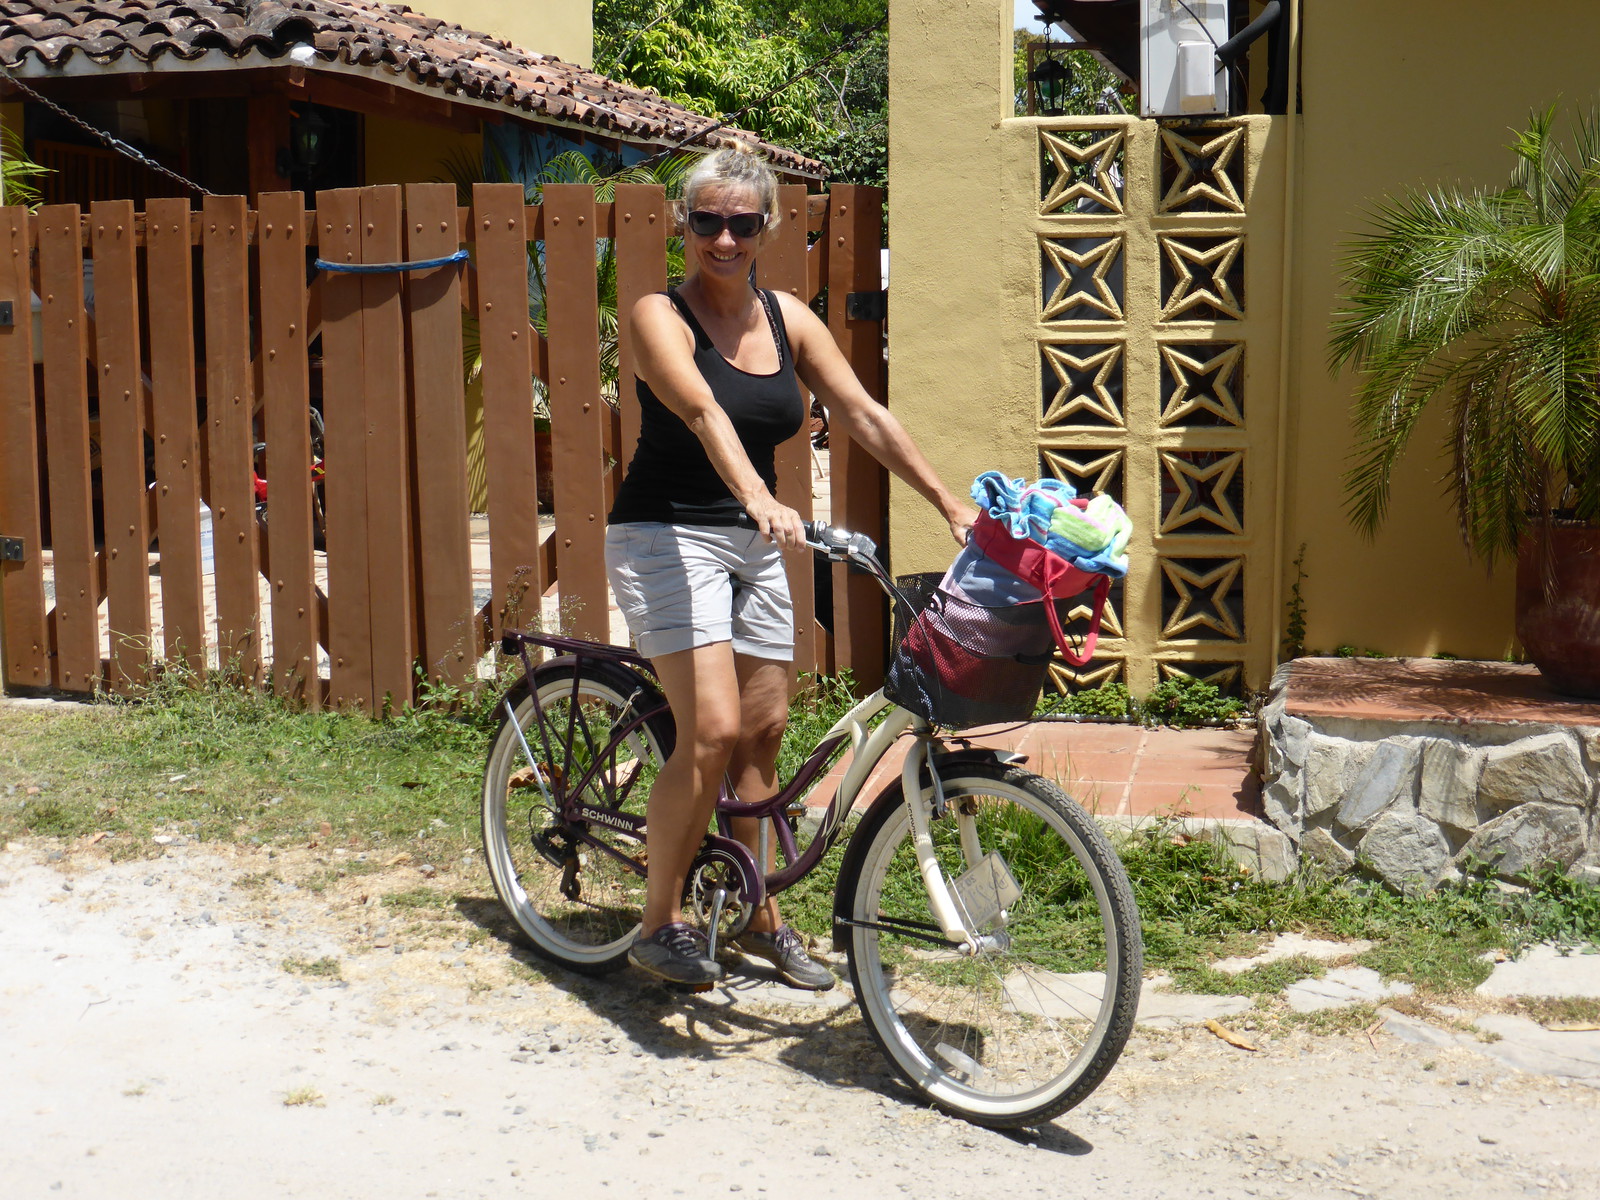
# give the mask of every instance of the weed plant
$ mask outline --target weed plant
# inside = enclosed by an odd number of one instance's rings
[[[1036,712],[1037,716],[1070,716],[1123,721],[1130,719],[1135,714],[1135,704],[1125,684],[1113,682],[1072,693],[1052,693],[1043,698]]]
[[[1240,867],[1218,840],[1187,835],[1174,820],[1157,820],[1135,831],[1120,848],[1139,904],[1148,966],[1173,974],[1179,985],[1199,990],[1251,991],[1249,979],[1227,987],[1208,966],[1218,956],[1251,952],[1276,933],[1291,932],[1336,939],[1368,939],[1377,944],[1356,960],[1390,979],[1400,979],[1445,994],[1477,986],[1491,971],[1484,952],[1498,949],[1514,955],[1537,941],[1574,948],[1600,948],[1600,890],[1551,870],[1507,891],[1481,871],[1433,890],[1399,894],[1376,883],[1352,877],[1329,879],[1307,872],[1286,883],[1268,882]]]
[[[1176,676],[1157,685],[1143,701],[1133,698],[1124,684],[1114,682],[1072,693],[1057,693],[1044,697],[1036,711],[1037,716],[1068,716],[1139,722],[1144,724],[1186,727],[1226,724],[1246,715],[1246,706],[1238,699],[1223,695],[1213,683],[1185,676]]]

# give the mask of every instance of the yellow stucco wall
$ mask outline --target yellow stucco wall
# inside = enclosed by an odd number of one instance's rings
[[[1282,317],[1288,357],[1281,506],[1272,623],[1280,627],[1295,551],[1305,543],[1307,644],[1327,651],[1345,643],[1395,654],[1451,653],[1497,659],[1513,649],[1509,569],[1493,577],[1465,556],[1440,485],[1442,421],[1424,431],[1402,468],[1388,524],[1374,543],[1355,533],[1344,516],[1341,476],[1349,448],[1349,379],[1330,379],[1325,364],[1328,321],[1336,303],[1338,256],[1374,201],[1403,187],[1451,183],[1497,185],[1511,168],[1505,146],[1531,110],[1559,98],[1586,104],[1600,92],[1600,6],[1589,0],[1548,0],[1517,10],[1495,0],[1304,0],[1301,71],[1304,117],[1271,121],[1268,133],[1281,146],[1294,139],[1287,239],[1280,201],[1269,214],[1255,198],[1247,234],[1253,256],[1287,242],[1292,274]],[[891,0],[890,403],[949,481],[962,485],[982,466],[1032,478],[1038,473],[1037,246],[1025,233],[1037,210],[1031,132],[1011,116],[1011,6],[1002,0]],[[897,483],[890,490],[895,570],[934,570],[950,559],[946,534],[921,499]],[[1285,393],[1274,380],[1252,369],[1250,405],[1277,405]],[[1272,476],[1256,471],[1251,486],[1277,490]]]
[[[592,4],[585,0],[542,0],[536,3],[529,0],[413,0],[410,6],[415,10],[478,31],[488,32],[528,51],[557,57],[589,68],[593,62]]]
[[[1389,522],[1374,543],[1366,542],[1342,519],[1339,473],[1351,441],[1348,426],[1349,381],[1329,379],[1324,363],[1327,323],[1334,306],[1340,245],[1363,226],[1363,215],[1376,200],[1401,188],[1453,184],[1496,186],[1508,176],[1512,160],[1505,147],[1531,111],[1561,98],[1587,104],[1600,90],[1600,6],[1589,0],[1545,0],[1517,7],[1489,0],[1305,0],[1302,39],[1303,126],[1294,307],[1296,328],[1285,539],[1289,552],[1306,543],[1308,643],[1326,649],[1345,642],[1397,654],[1446,651],[1464,656],[1498,658],[1512,648],[1511,570],[1488,577],[1483,565],[1467,559],[1441,491],[1441,420],[1420,432],[1395,491]]]
[[[1026,161],[1008,162],[1000,119],[1012,115],[1012,6],[999,0],[890,0],[890,245],[889,374],[890,404],[945,480],[958,490],[970,484],[975,471],[992,467],[1015,475],[1036,474],[1035,409],[1025,400],[1038,389],[1033,345],[1032,254],[1005,236],[1009,196],[1026,195]],[[893,570],[903,572],[941,569],[952,557],[949,533],[934,511],[906,485],[891,479],[890,500]]]
[[[480,164],[482,157],[482,136],[478,133],[467,134],[441,126],[368,115],[365,124],[365,182],[370,185],[414,182],[453,181],[445,165],[453,158],[467,163]]]

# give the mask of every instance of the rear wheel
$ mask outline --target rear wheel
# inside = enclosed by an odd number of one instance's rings
[[[1099,1084],[1121,1053],[1135,1018],[1141,985],[1142,946],[1135,902],[1124,870],[1107,840],[1089,816],[1057,786],[1035,775],[995,763],[949,765],[941,774],[948,813],[930,824],[938,864],[984,937],[977,954],[965,954],[945,938],[931,910],[912,841],[910,815],[898,785],[885,792],[863,818],[841,868],[837,915],[843,919],[852,981],[869,1029],[898,1072],[942,1109],[982,1125],[1005,1129],[1047,1121],[1081,1101]]]
[[[540,955],[582,972],[600,973],[622,966],[640,921],[645,891],[641,841],[597,822],[569,820],[574,802],[643,818],[652,784],[675,739],[669,712],[640,719],[662,707],[661,694],[643,678],[621,667],[558,664],[536,670],[505,695],[499,729],[490,748],[483,782],[482,815],[486,859],[498,896]]]

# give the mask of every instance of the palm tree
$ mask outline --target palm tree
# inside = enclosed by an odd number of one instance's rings
[[[42,167],[27,158],[21,135],[14,129],[8,126],[0,130],[0,204],[36,207],[42,197],[32,181],[35,177],[52,172],[50,168]]]
[[[1371,535],[1387,516],[1393,470],[1425,410],[1435,399],[1450,405],[1449,482],[1465,546],[1491,564],[1501,555],[1514,556],[1526,532],[1563,516],[1593,522],[1600,514],[1600,126],[1594,113],[1579,119],[1569,146],[1556,140],[1554,107],[1533,117],[1511,146],[1518,160],[1507,187],[1493,192],[1443,188],[1387,202],[1374,214],[1375,229],[1350,246],[1343,266],[1349,295],[1333,322],[1329,350],[1333,370],[1350,364],[1360,371],[1352,417],[1359,442],[1344,478],[1348,511],[1359,528]]]

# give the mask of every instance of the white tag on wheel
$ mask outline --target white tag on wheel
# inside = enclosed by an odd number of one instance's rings
[[[953,882],[953,887],[973,931],[985,929],[997,922],[1003,911],[1016,903],[1022,893],[1006,863],[998,852],[990,852],[975,867]]]

